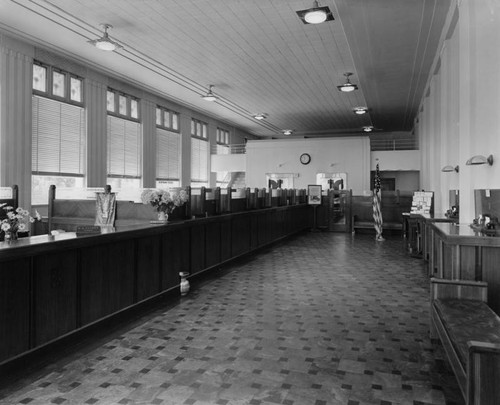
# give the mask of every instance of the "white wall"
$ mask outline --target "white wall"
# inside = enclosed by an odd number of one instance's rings
[[[211,168],[212,172],[216,172],[220,171],[222,172],[226,171],[233,172],[242,172],[246,171],[246,154],[221,154],[219,155],[211,155]],[[263,185],[259,188],[265,187]]]
[[[461,0],[452,4],[448,18],[448,22],[443,31],[443,45],[440,53],[436,56],[434,74],[429,80],[425,97],[421,103],[421,109],[416,127],[419,135],[422,152],[422,187],[427,189],[436,188],[435,213],[442,213],[448,209],[448,190],[458,188],[460,195],[460,223],[471,223],[475,215],[473,193],[475,189],[500,189],[500,49],[498,42],[500,31],[500,1]],[[468,166],[464,163],[473,155],[482,155],[487,156],[491,154],[497,159],[492,166]],[[446,165],[459,166],[459,172],[442,173],[440,169]]]
[[[247,144],[247,163],[246,186],[252,188],[259,188],[266,187],[266,173],[294,173],[299,175],[295,179],[294,188],[306,189],[309,184],[316,184],[316,173],[347,173],[347,189],[352,189],[354,194],[359,195],[370,188],[370,144],[368,136],[352,136],[354,137],[320,139],[322,138],[306,139],[274,140],[249,140]],[[302,153],[309,153],[312,161],[307,165],[300,164],[299,158]]]
[[[379,167],[381,171],[394,171],[398,170],[409,171],[419,171],[421,167],[420,162],[420,150],[407,150],[403,151],[375,151],[371,152],[371,170],[376,170],[376,164],[379,163]]]

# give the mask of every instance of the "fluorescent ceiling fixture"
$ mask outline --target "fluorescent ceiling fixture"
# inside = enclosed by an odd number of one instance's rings
[[[355,114],[360,115],[367,113],[367,108],[365,107],[355,107],[353,110]]]
[[[104,31],[103,36],[99,39],[87,41],[93,45],[97,48],[104,51],[113,51],[120,48],[124,48],[122,46],[115,42],[110,39],[107,32],[109,28],[112,28],[112,25],[108,24],[101,24],[102,27],[103,25]]]
[[[335,20],[328,6],[320,7],[317,0],[313,1],[313,2],[313,7],[309,9],[297,11],[297,15],[300,17],[304,24],[319,24],[328,21]]]
[[[253,115],[254,118],[258,120],[264,120],[266,118],[266,114],[262,113],[257,114]]]
[[[366,132],[372,132],[374,128],[372,127],[374,126],[365,126],[364,128],[363,126],[363,131]]]
[[[287,129],[282,131],[283,133],[283,135],[290,136],[288,135],[292,135],[293,131],[293,130],[290,129]]]
[[[352,73],[348,72],[343,74],[346,76],[347,80],[345,81],[347,82],[342,85],[337,86],[338,89],[343,92],[351,92],[358,89],[357,85],[351,83],[348,77],[352,75]]]
[[[213,85],[209,85],[209,89],[207,93],[203,96],[202,97],[204,100],[209,101],[216,101],[217,99],[217,98],[212,91]]]

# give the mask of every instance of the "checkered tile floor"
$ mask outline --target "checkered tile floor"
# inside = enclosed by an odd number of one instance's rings
[[[332,233],[305,233],[222,270],[219,277],[195,286],[189,295],[167,309],[158,310],[127,328],[110,334],[103,343],[89,345],[68,356],[54,358],[53,363],[0,390],[0,404],[169,404],[262,405],[266,404],[305,405],[345,404],[350,405],[392,405],[401,404],[428,405],[463,404],[454,378],[444,360],[442,349],[428,340],[428,282],[424,261],[405,255],[401,237],[390,237],[384,242],[376,242],[372,235],[356,235]]]

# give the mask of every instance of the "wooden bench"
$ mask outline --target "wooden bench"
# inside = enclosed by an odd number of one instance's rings
[[[409,212],[411,205],[411,196],[398,190],[394,191],[386,191],[382,192],[381,210],[384,230],[390,230],[402,232],[403,228],[403,221],[402,212]],[[374,229],[373,208],[372,196],[352,196],[352,232],[355,233],[357,229]]]
[[[462,393],[467,405],[500,405],[500,318],[487,306],[487,283],[461,280],[446,280],[432,278],[431,283],[431,322],[430,333],[431,339],[439,338],[455,375]]]

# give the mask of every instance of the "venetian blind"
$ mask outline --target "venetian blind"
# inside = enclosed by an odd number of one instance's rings
[[[171,132],[163,129],[157,128],[157,180],[178,180],[180,177],[180,147],[181,143],[180,134],[175,132]]]
[[[32,173],[40,175],[58,175],[83,176],[85,172],[85,149],[86,137],[85,112],[84,108],[38,96],[32,96]]]
[[[107,153],[108,167],[108,175],[116,177],[140,178],[141,174],[141,130],[140,123],[108,115],[107,135],[108,147]]]
[[[191,180],[198,182],[204,182],[208,181],[208,142],[204,140],[191,137]]]

